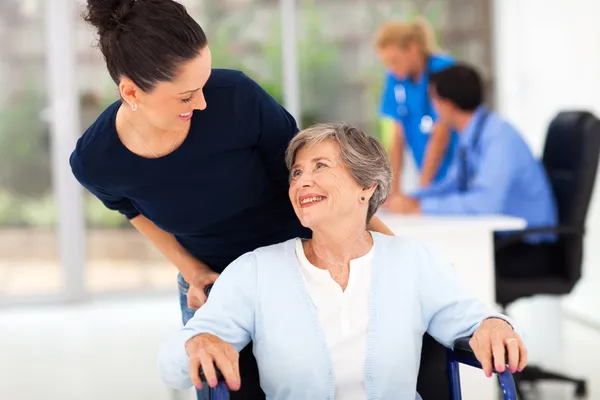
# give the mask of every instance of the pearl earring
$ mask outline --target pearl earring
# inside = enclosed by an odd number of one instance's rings
[[[133,104],[131,107],[132,111],[136,111],[137,109],[137,104]]]

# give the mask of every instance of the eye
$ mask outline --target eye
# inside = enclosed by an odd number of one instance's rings
[[[291,172],[290,177],[293,179],[299,177],[301,173],[301,171],[297,169],[296,169]]]
[[[317,162],[315,166],[315,169],[319,169],[323,167],[324,167],[328,166],[322,162]]]
[[[180,100],[184,103],[188,103],[192,100],[194,96],[192,94],[190,97],[183,99]]]

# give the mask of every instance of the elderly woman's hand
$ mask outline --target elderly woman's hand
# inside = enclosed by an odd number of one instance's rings
[[[527,363],[527,351],[521,338],[513,329],[511,325],[503,319],[497,318],[489,318],[482,322],[480,326],[476,331],[470,341],[470,345],[482,367],[487,377],[491,377],[493,366],[498,373],[503,373],[507,363],[511,373],[517,371],[521,372]],[[504,360],[506,352],[508,355],[508,360]]]
[[[189,339],[186,343],[186,349],[189,359],[189,365],[190,377],[194,385],[198,388],[202,388],[202,382],[199,375],[200,368],[201,366],[205,377],[210,387],[214,387],[218,384],[215,364],[223,376],[230,390],[239,390],[241,382],[239,370],[239,354],[233,347],[216,336],[209,334],[202,334]]]

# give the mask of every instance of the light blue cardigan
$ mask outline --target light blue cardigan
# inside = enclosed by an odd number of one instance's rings
[[[269,399],[334,399],[334,372],[317,314],[303,280],[294,249],[294,239],[279,244],[262,248],[242,256],[225,269],[212,290],[209,300],[181,330],[166,342],[159,355],[159,369],[165,384],[180,389],[191,387],[185,342],[200,333],[211,333],[230,343],[239,351],[252,340],[254,353],[258,362],[262,387]],[[439,342],[451,348],[456,338],[472,335],[482,320],[491,316],[506,317],[492,313],[462,285],[455,269],[434,251],[416,240],[373,233],[374,249],[369,307],[369,325],[364,375],[368,399],[376,400],[421,398],[415,393],[423,334],[427,331]]]

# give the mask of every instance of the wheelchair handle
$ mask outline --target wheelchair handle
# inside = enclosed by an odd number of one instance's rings
[[[215,370],[218,382],[219,381],[220,382],[224,381],[224,378],[222,374],[215,364]],[[213,284],[205,285],[204,292],[208,298],[208,296],[209,296],[213,286]],[[199,368],[199,373],[200,379],[204,382],[206,382],[206,378],[203,371],[201,365]]]

